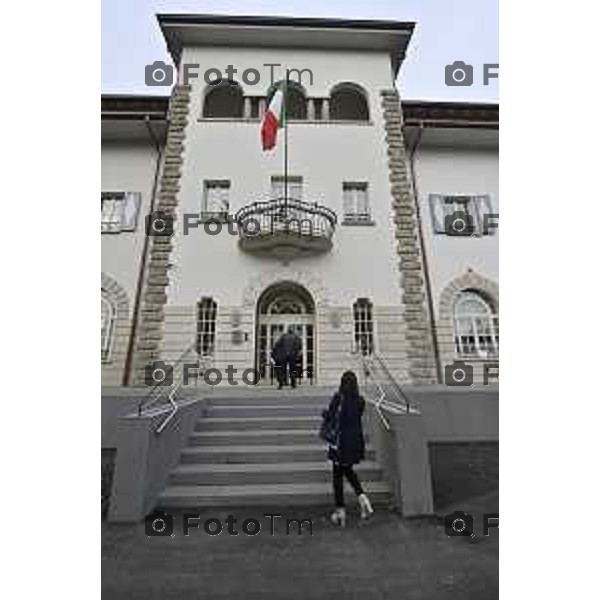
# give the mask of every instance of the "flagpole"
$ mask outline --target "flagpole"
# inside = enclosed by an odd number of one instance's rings
[[[285,215],[287,219],[288,190],[288,126],[287,103],[288,76],[286,72],[286,76],[284,90],[283,106],[284,124],[284,197]]]

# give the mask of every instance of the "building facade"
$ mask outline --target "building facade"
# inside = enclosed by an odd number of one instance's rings
[[[223,372],[232,367],[242,385],[241,373],[251,369],[259,373],[263,385],[272,383],[271,347],[282,331],[291,325],[302,339],[302,384],[329,384],[337,381],[342,370],[355,367],[357,353],[380,355],[397,381],[421,384],[442,383],[446,366],[459,359],[475,367],[475,381],[482,378],[483,364],[498,361],[498,108],[494,105],[401,101],[394,84],[411,37],[413,24],[395,22],[180,16],[158,17],[178,73],[170,97],[105,96],[102,100],[102,375],[103,385],[143,385],[147,365],[159,360],[172,364],[184,353]],[[287,132],[279,131],[276,149],[264,152],[260,140],[261,120],[286,68],[290,69],[287,99]],[[203,75],[212,68],[226,74],[229,64],[238,72],[216,84],[207,84]],[[199,76],[183,80],[190,71],[191,64]]]

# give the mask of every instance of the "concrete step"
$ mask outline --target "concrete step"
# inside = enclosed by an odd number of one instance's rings
[[[256,430],[289,429],[310,429],[318,430],[321,420],[321,416],[285,416],[267,417],[263,416],[245,417],[228,417],[208,417],[200,419],[196,425],[196,431],[251,431]]]
[[[244,445],[277,445],[308,444],[315,443],[319,438],[317,429],[292,429],[288,430],[284,429],[278,430],[273,429],[264,431],[258,430],[238,431],[240,430],[206,431],[199,431],[193,432],[189,439],[189,446],[218,446],[235,444]]]
[[[321,416],[325,406],[316,403],[304,404],[295,403],[285,404],[246,404],[233,406],[213,404],[206,409],[206,417],[228,417],[291,416]]]
[[[185,464],[194,463],[267,463],[292,462],[308,462],[325,460],[327,451],[325,444],[313,443],[315,444],[277,445],[233,445],[211,446],[191,446],[184,449],[181,456],[181,462]],[[374,453],[373,449],[366,449],[365,460],[374,460]]]
[[[161,495],[158,503],[161,508],[187,508],[235,506],[274,506],[281,507],[288,506],[331,505],[333,501],[331,483],[321,482],[319,483],[260,484],[234,485],[198,486],[191,485],[175,486],[168,486]],[[381,481],[364,481],[363,485],[372,503],[376,506],[389,505],[389,491],[387,485]],[[350,505],[351,489],[346,483],[346,488]]]
[[[289,483],[308,483],[331,482],[331,462],[322,460],[313,462],[303,462],[240,464],[183,464],[177,467],[170,475],[169,485],[223,485]],[[379,466],[376,462],[364,461],[355,468],[361,480],[378,481],[382,480],[383,475]]]
[[[331,396],[314,395],[310,396],[300,392],[294,394],[284,395],[280,394],[235,396],[211,397],[209,403],[212,406],[232,406],[263,405],[281,405],[285,406],[299,404],[312,404],[319,405],[323,408],[326,408],[330,402]]]
[[[251,386],[239,386],[214,386],[211,391],[210,395],[211,399],[227,399],[240,398],[244,399],[269,398],[287,398],[292,399],[300,397],[313,398],[331,398],[339,386],[319,386],[301,385],[294,389],[285,386],[282,390],[278,390],[276,386],[265,385]]]

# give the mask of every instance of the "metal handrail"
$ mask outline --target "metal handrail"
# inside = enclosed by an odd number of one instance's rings
[[[375,353],[367,354],[354,350],[351,352],[356,356],[365,376],[365,380],[371,379],[376,388],[379,396],[374,400],[370,398],[366,397],[367,401],[374,405],[376,411],[386,430],[390,431],[390,425],[388,420],[385,416],[382,409],[386,409],[390,413],[403,415],[418,412],[415,406],[411,404],[407,396],[402,390],[400,385],[393,376],[381,356]],[[384,386],[390,387],[400,399],[400,401],[389,398],[389,395],[384,388]]]
[[[175,415],[178,410],[178,405],[176,399],[177,395],[183,384],[184,365],[187,364],[186,361],[192,362],[196,355],[196,345],[194,343],[182,353],[172,365],[167,365],[172,367],[172,381],[169,385],[165,385],[159,382],[150,388],[149,394],[138,403],[138,417],[144,413],[155,407],[162,402],[171,405],[171,411],[156,429],[156,433],[160,434]]]

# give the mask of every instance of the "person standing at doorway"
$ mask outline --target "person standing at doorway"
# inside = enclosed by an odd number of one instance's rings
[[[356,374],[351,371],[346,371],[342,376],[339,389],[334,395],[329,406],[324,413],[324,417],[336,421],[337,439],[335,444],[330,444],[328,450],[328,458],[333,462],[333,487],[336,507],[331,516],[332,523],[344,527],[346,523],[346,511],[344,501],[344,477],[348,480],[356,494],[361,512],[361,518],[368,519],[373,513],[373,509],[357,475],[353,470],[353,466],[359,463],[365,457],[365,444],[362,423],[362,417],[366,402],[360,394]]]
[[[292,388],[296,388],[296,365],[298,358],[301,354],[302,346],[300,338],[296,335],[292,326],[289,326],[286,332],[280,336],[273,348],[272,355],[275,365],[278,382],[278,389],[282,389],[287,382],[287,375],[289,371],[290,384]]]

